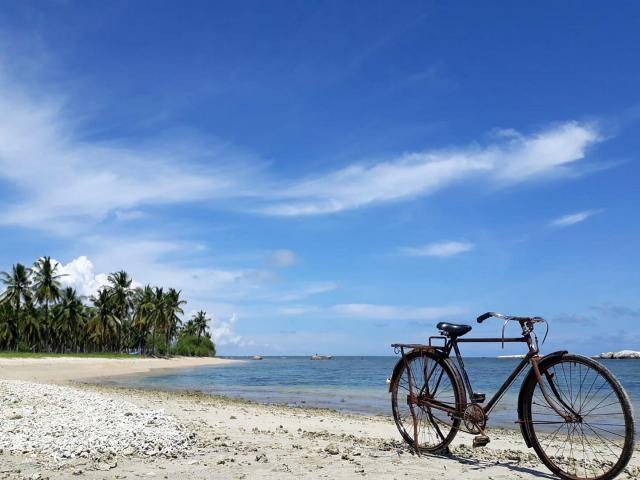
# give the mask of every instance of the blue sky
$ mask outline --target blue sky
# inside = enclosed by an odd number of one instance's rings
[[[214,318],[212,326],[221,354],[388,354],[391,341],[424,341],[438,320],[469,322],[486,310],[545,316],[552,323],[548,350],[564,347],[586,353],[640,347],[639,246],[640,48],[640,5],[623,1],[614,8],[597,2],[494,2],[414,2],[39,2],[9,1],[0,12],[0,269],[50,254],[62,264],[69,282],[88,295],[102,284],[107,272],[125,268],[139,282],[181,288],[189,301],[189,313],[204,307]],[[498,322],[475,327],[474,332],[494,336]],[[500,354],[499,347],[478,347],[471,354]]]

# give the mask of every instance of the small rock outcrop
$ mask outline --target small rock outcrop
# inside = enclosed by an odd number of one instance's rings
[[[608,352],[602,353],[593,357],[593,358],[604,359],[640,359],[640,351],[627,350],[623,350],[618,352]]]

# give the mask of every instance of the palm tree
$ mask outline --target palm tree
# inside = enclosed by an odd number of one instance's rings
[[[200,311],[182,326],[185,303],[181,290],[149,286],[134,289],[132,280],[128,273],[122,270],[111,273],[108,277],[108,286],[100,289],[87,303],[72,287],[61,287],[61,266],[49,256],[40,257],[31,268],[17,262],[9,272],[0,272],[0,281],[4,289],[0,291],[0,349],[30,349],[34,351],[78,352],[83,351],[122,351],[138,345],[142,354],[149,353],[149,339],[154,343],[150,354],[167,353],[178,335],[188,335],[200,338],[209,337],[206,312]]]
[[[189,319],[185,324],[181,330],[181,334],[191,336],[196,336],[197,334],[196,327],[193,319]]]
[[[0,347],[4,349],[9,349],[14,345],[16,331],[15,333],[13,326],[14,311],[12,307],[8,302],[0,303]]]
[[[166,319],[165,297],[163,292],[163,288],[158,287],[154,287],[151,302],[149,309],[149,318],[152,331],[152,355],[155,355],[156,351],[156,337],[157,331],[163,327],[166,322],[165,317]]]
[[[57,301],[60,297],[60,289],[61,287],[59,279],[65,275],[55,273],[60,265],[56,262],[52,262],[49,256],[38,258],[32,269],[34,279],[33,284],[34,295],[37,302],[44,306],[44,320],[45,340],[47,351],[49,348],[50,340],[49,307],[50,303]]]
[[[180,315],[185,314],[181,306],[187,303],[185,300],[180,299],[181,292],[171,288],[166,292],[164,301],[165,307],[165,317],[164,319],[165,339],[167,347],[167,354],[168,354],[171,341],[181,323]]]
[[[21,336],[28,345],[31,351],[36,351],[37,347],[41,344],[42,338],[42,322],[41,313],[31,301],[27,301],[22,317],[22,329]]]
[[[93,307],[90,323],[91,334],[90,338],[103,350],[112,345],[120,327],[120,320],[114,315],[110,299],[110,292],[105,287],[98,291],[97,296],[91,297],[94,308]]]
[[[0,298],[1,303],[7,302],[14,307],[15,313],[11,327],[13,332],[16,351],[18,348],[20,328],[21,306],[25,303],[30,302],[32,297],[30,276],[32,272],[22,264],[18,263],[12,266],[12,273],[4,272],[0,273],[0,280],[7,287]]]
[[[143,288],[138,288],[134,291],[133,298],[134,312],[133,316],[132,327],[137,333],[139,337],[139,345],[141,353],[144,353],[146,349],[146,342],[147,336],[151,328],[151,312],[153,308],[154,294],[153,289],[148,284]]]
[[[206,311],[200,310],[193,316],[192,320],[194,325],[194,329],[197,335],[199,340],[205,333],[208,328],[208,323],[211,319],[207,317]]]
[[[75,289],[68,287],[63,290],[61,297],[61,302],[58,304],[54,314],[56,335],[61,339],[61,348],[64,350],[67,346],[78,351],[79,347],[79,339],[81,335],[81,328],[84,322],[84,306]]]
[[[108,276],[110,295],[114,311],[120,320],[120,327],[118,331],[118,349],[122,350],[122,333],[123,327],[128,327],[129,312],[132,307],[132,280],[129,276],[126,271],[122,270],[117,272],[112,273]]]

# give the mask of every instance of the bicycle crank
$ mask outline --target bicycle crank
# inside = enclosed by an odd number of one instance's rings
[[[486,416],[484,410],[477,404],[470,404],[465,408],[463,418],[464,424],[468,432],[474,434],[482,434],[486,425]]]

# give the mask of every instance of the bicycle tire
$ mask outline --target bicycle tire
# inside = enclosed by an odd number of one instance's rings
[[[413,420],[409,412],[407,397],[407,364],[415,379],[414,384],[419,391],[425,391],[425,386],[435,386],[437,376],[446,376],[445,382],[439,381],[442,386],[438,400],[443,401],[459,410],[464,403],[465,396],[463,387],[458,372],[448,358],[444,358],[432,352],[414,350],[408,353],[398,361],[391,379],[391,397],[394,420],[401,435],[407,443],[421,452],[435,453],[443,450],[451,443],[458,431],[461,420],[447,416],[448,420],[444,419],[444,411],[439,411],[434,414],[433,409],[415,406],[418,423],[419,437],[417,447],[414,439]],[[423,377],[424,365],[427,365],[431,373],[426,382]],[[432,398],[436,398],[438,387],[436,387]],[[446,436],[441,430],[447,429]]]
[[[523,418],[528,428],[531,444],[541,461],[556,475],[567,480],[610,480],[620,474],[628,463],[633,453],[635,431],[632,407],[627,394],[615,376],[602,364],[592,359],[580,355],[567,354],[541,362],[540,369],[548,398],[567,412],[569,407],[577,414],[571,422],[563,421],[544,396],[540,386],[533,375],[523,387],[525,395]]]

